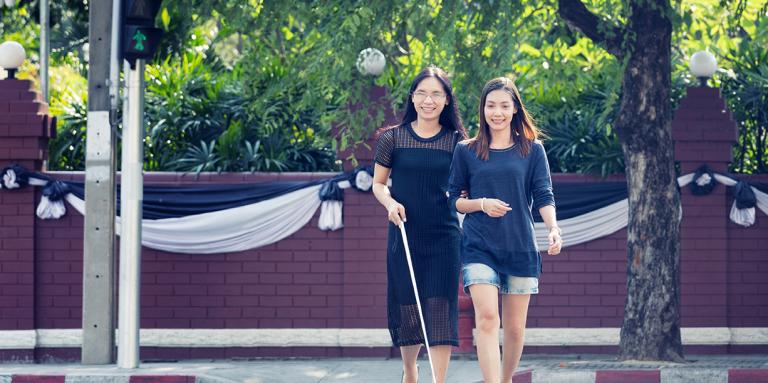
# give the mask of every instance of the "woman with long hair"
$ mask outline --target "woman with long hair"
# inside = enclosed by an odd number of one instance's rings
[[[460,232],[456,211],[449,208],[446,196],[450,166],[455,145],[467,137],[447,73],[436,67],[428,67],[419,73],[412,81],[401,124],[381,130],[379,135],[375,159],[373,192],[378,201],[385,207],[390,221],[387,252],[388,300],[388,325],[393,344],[400,349],[403,362],[403,383],[417,383],[418,375],[416,362],[421,346],[425,342],[399,226],[406,222],[407,236],[434,367],[436,382],[444,382],[450,358],[451,346],[458,346],[457,314]],[[387,186],[391,175],[391,187]]]
[[[543,147],[538,138],[540,134],[524,105],[512,80],[501,76],[488,82],[482,92],[479,110],[479,129],[476,136],[457,145],[454,153],[450,179],[449,206],[465,215],[461,251],[462,273],[465,291],[469,293],[474,305],[477,334],[476,343],[479,362],[485,383],[511,383],[522,353],[525,327],[530,295],[538,293],[538,280],[541,270],[541,259],[535,238],[532,208],[539,212],[549,230],[549,255],[559,254],[562,245],[561,232],[557,224],[554,198],[546,155]],[[503,325],[503,362],[500,367],[499,324]],[[499,293],[502,297],[502,310],[501,321],[499,315]],[[461,198],[461,190],[468,190],[469,198]]]

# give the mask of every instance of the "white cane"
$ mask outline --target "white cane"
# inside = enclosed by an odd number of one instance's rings
[[[430,367],[432,374],[432,382],[436,383],[435,373],[430,350],[430,346],[428,340],[426,326],[420,301],[413,265],[406,232],[404,227],[405,223],[403,221],[399,226],[409,269],[412,285],[416,300],[420,320],[421,324]]]

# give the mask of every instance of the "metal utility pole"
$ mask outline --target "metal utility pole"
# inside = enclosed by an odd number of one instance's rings
[[[49,32],[50,28],[49,4],[49,0],[40,0],[40,10],[39,14],[40,18],[40,81],[41,89],[45,102],[49,102],[49,77],[48,73],[50,49],[50,36]]]
[[[109,92],[110,102],[110,113],[111,111],[110,122],[115,132],[118,128],[117,115],[119,103],[120,77],[120,68],[121,64],[120,55],[121,27],[121,21],[122,13],[121,0],[112,0],[112,16],[110,54]]]
[[[81,351],[82,364],[110,364],[114,362],[115,339],[115,190],[115,139],[110,123],[110,102],[108,84],[110,69],[112,3],[108,1],[95,1],[90,3],[89,20],[88,118],[87,129],[85,185],[86,199],[84,232],[83,277],[83,339]]]
[[[138,367],[140,344],[140,297],[141,229],[143,193],[143,148],[142,139],[144,135],[143,113],[144,105],[144,59],[138,59],[132,67],[125,65],[126,95],[124,114],[125,118],[122,138],[121,207],[121,220],[119,306],[119,332],[118,367],[130,369]]]

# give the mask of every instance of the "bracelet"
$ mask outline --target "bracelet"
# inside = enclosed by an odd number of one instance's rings
[[[484,202],[486,198],[484,197],[482,197],[480,203],[481,201],[481,209],[485,214],[484,206]]]
[[[561,228],[558,227],[558,226],[554,226],[550,228],[549,227],[549,232],[551,232],[556,229],[558,233],[558,235],[562,236],[562,232]]]

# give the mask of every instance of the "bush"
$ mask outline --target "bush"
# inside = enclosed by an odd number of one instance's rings
[[[622,149],[612,123],[618,113],[621,83],[620,68],[618,64],[607,64],[596,73],[582,74],[576,73],[573,81],[561,81],[553,83],[546,87],[525,90],[530,96],[529,103],[539,126],[545,134],[545,145],[552,172],[599,174],[603,176],[624,172],[624,161]]]
[[[733,115],[734,119],[739,125],[739,140],[734,149],[733,156],[734,160],[731,165],[731,171],[739,173],[768,173],[768,53],[764,48],[764,44],[758,43],[758,39],[743,42],[744,48],[739,56],[732,55],[726,56],[726,65],[731,66],[730,75],[723,76],[721,87],[729,108]]]
[[[228,70],[215,61],[206,60],[202,54],[187,53],[177,60],[167,59],[158,65],[148,65],[146,70],[145,123],[147,130],[144,141],[144,171],[331,171],[337,169],[335,154],[328,138],[320,137],[312,126],[319,120],[315,112],[295,100],[301,95],[297,90],[282,92],[254,92],[250,96],[245,93],[240,68]],[[58,83],[66,83],[62,92],[54,90],[51,95],[52,112],[59,117],[57,137],[50,142],[49,170],[85,170],[85,143],[87,123],[86,79],[64,65],[52,72],[52,78],[57,78],[56,73],[65,72]],[[120,153],[119,139],[115,150]]]
[[[329,143],[316,136],[312,125],[317,123],[318,117],[296,99],[302,94],[289,88],[276,92],[259,87],[258,79],[245,81],[240,66],[228,71],[215,61],[206,62],[201,54],[185,53],[179,62],[166,59],[162,64],[147,67],[146,125],[151,127],[145,141],[146,170],[205,171],[328,171],[335,169],[335,152],[331,150]],[[253,90],[246,93],[245,86]],[[263,81],[273,86],[271,81]]]

